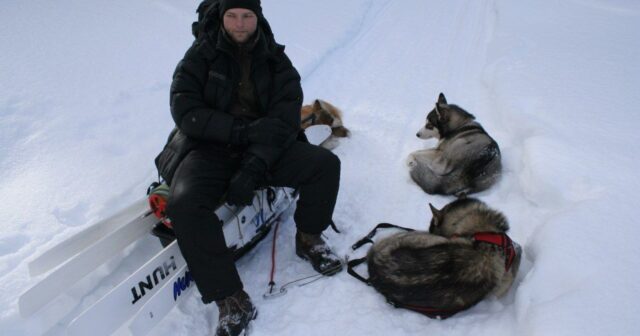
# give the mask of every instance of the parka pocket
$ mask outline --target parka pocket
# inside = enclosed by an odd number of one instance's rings
[[[205,101],[211,104],[215,107],[219,107],[225,98],[231,95],[230,92],[232,88],[229,76],[228,76],[213,69],[209,69],[207,82],[205,88],[204,95]]]

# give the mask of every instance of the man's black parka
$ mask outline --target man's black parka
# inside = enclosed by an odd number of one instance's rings
[[[216,3],[201,16],[201,20],[193,25],[196,39],[176,68],[170,92],[170,104],[172,116],[179,131],[165,148],[156,161],[162,176],[170,183],[173,173],[190,148],[200,143],[205,142],[213,146],[229,146],[234,120],[240,117],[232,115],[230,111],[241,77],[240,65],[234,56],[234,47],[224,34]],[[294,141],[300,129],[300,110],[303,98],[299,75],[284,51],[284,46],[276,43],[270,28],[264,17],[259,16],[256,43],[251,52],[252,59],[250,75],[258,105],[257,117],[271,117],[280,119],[291,126],[291,139],[290,143]],[[269,168],[279,159],[285,148],[258,144],[250,144],[245,151],[263,160]]]

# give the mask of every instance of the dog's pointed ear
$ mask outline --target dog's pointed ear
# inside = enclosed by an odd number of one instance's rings
[[[438,120],[442,120],[443,118],[441,113],[439,109],[439,103],[436,103],[435,105],[435,109],[434,109],[436,113],[437,119]]]
[[[433,216],[432,223],[435,227],[438,227],[441,223],[442,215],[441,211],[436,208],[430,203],[429,202],[429,206]]]
[[[445,105],[448,104],[445,96],[443,93],[440,93],[438,98],[438,102],[436,103],[441,104]]]
[[[319,99],[316,99],[313,104],[313,110],[321,110],[322,108],[322,107],[321,103]]]

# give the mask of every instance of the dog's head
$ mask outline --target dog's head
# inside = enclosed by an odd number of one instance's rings
[[[334,117],[325,106],[325,104],[323,101],[316,99],[314,102],[312,111],[316,118],[316,124],[320,124],[327,125],[333,128],[335,121],[336,121]]]
[[[477,199],[471,198],[460,198],[448,204],[440,210],[429,204],[433,216],[430,224],[429,231],[432,234],[448,237],[457,236],[469,236],[479,232],[496,232],[505,233],[509,228],[507,220],[501,212],[489,208],[484,202]]]
[[[307,105],[302,108],[302,127],[305,128],[311,125],[321,124],[330,126],[332,129],[332,135],[336,137],[346,137],[350,136],[350,131],[343,126],[341,111],[337,108],[329,103],[319,99],[316,99],[312,105]]]
[[[475,119],[473,115],[465,111],[461,108],[455,105],[449,105],[444,94],[440,93],[434,108],[428,113],[425,126],[420,129],[416,134],[418,138],[425,139],[435,138],[440,139],[449,132]]]

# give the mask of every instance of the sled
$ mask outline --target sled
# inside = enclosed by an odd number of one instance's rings
[[[36,284],[20,296],[18,303],[21,317],[31,318],[56,299],[64,295],[68,289],[115,256],[150,234],[158,237],[163,248],[105,294],[79,312],[69,308],[59,313],[58,326],[62,325],[70,335],[109,335],[122,328],[128,328],[133,335],[145,335],[193,290],[194,284],[171,229],[156,214],[158,210],[150,205],[150,198],[144,197],[118,213],[91,226],[49,249],[28,264],[29,272],[32,277],[43,277]],[[297,193],[294,189],[283,187],[267,187],[256,191],[251,206],[236,207],[222,204],[215,212],[223,223],[223,229],[228,246],[237,259],[254,247],[269,231],[296,199]],[[305,134],[311,144],[319,144],[331,135],[330,126],[318,125],[306,129]]]

